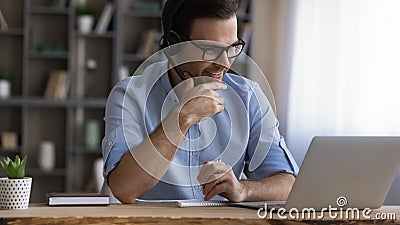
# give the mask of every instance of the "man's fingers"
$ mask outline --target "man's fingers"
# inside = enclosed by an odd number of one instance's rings
[[[214,187],[206,196],[205,194],[204,200],[207,201],[211,199],[215,196],[222,193],[226,192],[226,191],[228,187],[226,182],[221,182],[223,183],[219,183],[215,186]]]
[[[225,104],[224,103],[224,99],[223,98],[218,96],[219,97],[214,97],[213,99],[221,105]]]
[[[203,88],[213,90],[223,90],[227,89],[227,85],[221,82],[220,82],[214,81],[216,82],[212,82],[200,84],[201,86],[202,84]]]
[[[224,103],[224,99],[220,96],[218,92],[216,91],[209,90],[209,92],[208,93],[196,96],[194,96],[190,99],[189,100],[199,97],[203,97],[210,98],[216,101],[217,102],[221,105],[225,104]]]
[[[174,90],[178,98],[181,99],[183,95],[184,96],[186,92],[194,88],[194,82],[193,78],[189,78],[185,80],[184,80],[174,87]],[[187,74],[186,77],[188,77]]]
[[[192,78],[191,74],[187,73],[189,72],[184,72],[184,74],[187,79],[183,80],[183,83],[187,86],[191,88],[193,88],[195,83],[194,78]]]
[[[213,82],[200,84],[196,86],[195,86],[193,78],[188,78],[190,79],[185,80],[177,85],[174,89],[175,92],[178,98],[181,99],[183,98],[185,102],[189,101],[192,99],[199,97],[210,97],[212,98],[220,104],[223,104],[223,100],[220,96],[217,90],[225,90],[227,87],[227,85],[220,82]],[[190,91],[193,90],[192,92]]]
[[[226,168],[226,165],[222,162],[209,162],[203,165],[197,178],[201,185],[209,182],[212,181],[211,179],[214,174],[221,174],[221,176],[227,172],[228,170],[229,172],[229,168]]]
[[[203,189],[202,190],[204,195],[206,195],[213,190],[214,187],[218,184],[224,182],[225,179],[223,178],[224,174],[215,174],[210,177],[209,182],[203,185]]]

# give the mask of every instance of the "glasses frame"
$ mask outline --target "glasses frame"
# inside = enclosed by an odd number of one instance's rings
[[[228,59],[236,58],[237,56],[241,54],[246,44],[246,42],[242,39],[239,36],[237,42],[231,45],[224,47],[217,47],[219,46],[211,47],[205,47],[201,46],[194,41],[196,40],[191,40],[191,39],[187,37],[183,40],[186,41],[191,41],[192,44],[198,48],[203,52],[202,56],[202,60],[207,61],[214,61],[221,57],[221,54],[222,56],[223,52],[226,52]],[[210,50],[216,50],[214,49],[219,49],[220,51],[217,56],[213,59],[205,59],[205,54]],[[241,46],[241,48],[240,52],[233,56],[228,56],[228,52],[230,48],[234,47],[238,47],[236,46]]]

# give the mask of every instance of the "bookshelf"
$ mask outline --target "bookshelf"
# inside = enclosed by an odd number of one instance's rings
[[[104,134],[104,111],[107,97],[112,88],[120,79],[121,67],[133,75],[136,68],[147,58],[138,52],[144,30],[154,29],[157,33],[153,39],[159,39],[162,0],[85,0],[94,11],[94,31],[106,4],[110,2],[112,6],[112,16],[106,31],[100,34],[93,32],[82,34],[77,29],[74,8],[76,0],[66,0],[64,5],[54,5],[64,1],[48,0],[0,0],[0,8],[10,28],[5,31],[0,31],[0,69],[12,74],[11,98],[0,99],[0,132],[10,131],[18,133],[18,145],[16,149],[11,150],[0,147],[0,157],[20,155],[28,155],[27,176],[33,177],[31,202],[44,202],[46,192],[80,192],[91,191],[90,186],[94,161],[102,156],[100,143],[94,150],[85,146],[85,129],[88,121],[98,121],[100,133],[100,141]],[[50,75],[53,70],[65,70],[70,79],[68,96],[62,99],[46,98],[45,91]],[[44,139],[54,142],[56,154],[54,170],[49,171],[42,170],[37,162],[40,144]],[[240,21],[250,21],[249,15],[240,15]],[[158,50],[158,45],[155,41],[150,52]],[[90,60],[92,66],[87,66]],[[0,177],[5,175],[0,171]]]

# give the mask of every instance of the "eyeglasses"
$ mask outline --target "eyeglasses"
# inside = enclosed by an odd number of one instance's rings
[[[213,61],[218,59],[225,51],[226,53],[228,58],[231,59],[237,57],[243,50],[246,43],[239,37],[238,36],[238,41],[235,43],[229,46],[224,47],[218,46],[210,46],[204,47],[206,46],[201,46],[200,44],[195,42],[188,38],[187,37],[185,41],[192,41],[191,43],[201,50],[202,50],[203,54],[202,55],[202,59],[205,61]]]

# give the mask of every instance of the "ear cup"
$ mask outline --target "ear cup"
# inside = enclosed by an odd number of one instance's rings
[[[177,33],[173,31],[170,31],[168,37],[169,35],[169,41],[168,39],[169,45],[173,45],[178,43],[181,42],[181,39]]]
[[[175,55],[180,51],[180,47],[178,46],[171,46],[177,44],[181,42],[181,39],[177,33],[173,31],[170,31],[167,37],[167,40],[166,40],[168,48],[169,48],[169,54],[171,55]]]

